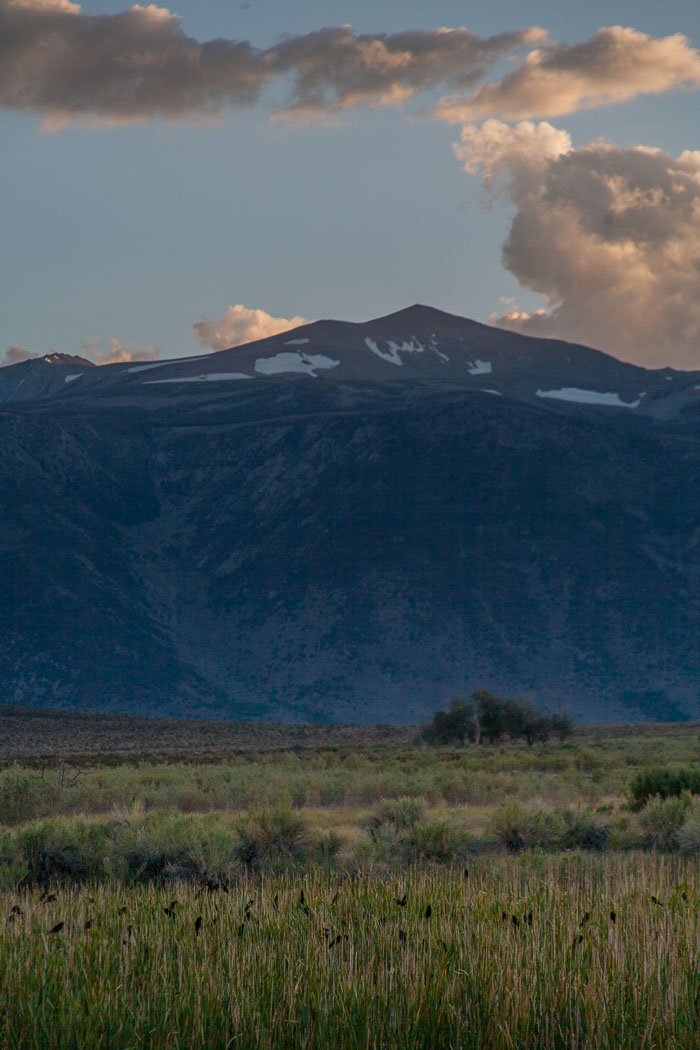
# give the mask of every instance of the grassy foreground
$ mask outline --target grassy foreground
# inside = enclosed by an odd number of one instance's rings
[[[182,886],[175,889],[96,887],[4,895],[0,945],[0,1046],[14,1050],[64,1050],[95,1047],[105,1050],[217,1050],[227,1048],[362,1048],[530,1050],[667,1050],[700,1046],[700,882],[697,862],[655,855],[585,857],[577,852],[553,856],[536,852],[518,857],[476,858],[467,871],[412,868],[383,877],[369,872],[350,878],[319,872],[248,877],[222,893]]]

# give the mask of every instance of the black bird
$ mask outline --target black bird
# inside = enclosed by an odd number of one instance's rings
[[[403,894],[405,895],[401,898],[395,898],[396,904],[400,907],[406,907],[407,903],[407,894]]]
[[[430,902],[425,909],[424,918],[426,919],[430,919],[432,915],[432,908]]]
[[[527,922],[530,927],[534,926],[533,925],[533,913],[531,910],[527,915]]]
[[[589,922],[591,917],[589,912],[587,911],[583,916],[580,922],[580,926],[584,926]]]
[[[502,909],[502,912],[501,917],[503,922],[507,922],[508,920],[508,916],[506,911]]]
[[[62,930],[64,926],[64,922],[60,921],[53,927],[48,931],[49,935],[56,934]]]
[[[464,870],[464,878],[467,879],[468,879],[469,875],[469,871],[468,867],[465,867]]]
[[[45,903],[52,903],[57,901],[57,899],[56,895],[52,894],[46,894],[43,899]]]
[[[517,915],[513,914],[511,917],[511,921],[514,928],[516,929],[519,927],[520,923],[519,919],[518,919]]]
[[[169,907],[164,907],[163,911],[167,917],[172,918],[174,915],[174,911]]]
[[[688,901],[688,897],[687,892],[683,891],[681,894],[681,897],[684,902],[686,902]]]
[[[126,906],[124,906],[118,909],[118,915],[122,916],[122,915],[126,914],[128,910]]]
[[[617,918],[615,910],[611,910],[610,913],[610,919],[613,924],[617,923],[616,922],[616,918]]]
[[[651,902],[660,907],[662,907],[663,906],[656,896],[652,895],[651,896]]]
[[[13,915],[23,915],[22,909],[16,904],[12,907],[11,911]]]
[[[202,917],[201,915],[196,918],[194,923],[195,931],[196,936],[199,936],[200,931],[202,924]]]
[[[91,929],[93,924],[93,919],[89,919],[85,921],[83,929],[87,931]]]
[[[403,929],[399,929],[399,940],[402,945],[406,944],[407,937],[406,933]]]

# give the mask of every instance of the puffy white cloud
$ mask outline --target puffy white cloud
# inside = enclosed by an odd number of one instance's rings
[[[297,316],[288,319],[275,317],[260,309],[251,309],[238,304],[229,307],[219,319],[212,321],[206,318],[202,321],[193,325],[193,332],[201,345],[216,351],[269,337],[308,323],[307,319]]]
[[[700,54],[681,33],[658,39],[628,27],[614,26],[599,29],[588,41],[571,45],[554,45],[531,50],[519,67],[493,83],[483,84],[468,97],[444,98],[433,112],[441,118],[457,124],[493,116],[509,120],[538,116],[557,116],[580,110],[623,102],[641,94],[656,94],[680,87],[700,87]]]
[[[84,343],[82,349],[99,365],[133,361],[143,361],[156,360],[162,355],[162,349],[152,344],[137,344],[132,342],[122,343],[118,338],[111,338],[105,345],[92,342]]]
[[[481,172],[493,191],[507,194],[517,210],[502,250],[504,264],[524,286],[546,297],[548,308],[528,313],[511,306],[494,322],[530,334],[562,338],[598,346],[620,357],[654,365],[700,367],[700,151],[686,151],[676,158],[661,150],[639,146],[625,149],[600,140],[575,150],[567,133],[544,123],[522,122],[513,128],[492,119],[481,126],[466,126],[454,151],[468,172]]]
[[[38,112],[52,128],[71,120],[113,122],[165,119],[178,120],[217,115],[223,108],[254,105],[267,85],[277,80],[290,92],[280,112],[307,115],[345,109],[360,104],[399,104],[419,90],[440,85],[458,91],[476,83],[497,58],[545,38],[542,30],[528,29],[481,39],[463,28],[357,35],[347,25],[287,38],[272,48],[260,50],[243,40],[217,39],[201,43],[183,32],[179,16],[155,4],[137,5],[116,14],[92,16],[68,0],[0,0],[0,107]]]
[[[40,357],[40,354],[30,351],[20,346],[8,346],[0,362],[0,367],[16,364],[28,360]]]

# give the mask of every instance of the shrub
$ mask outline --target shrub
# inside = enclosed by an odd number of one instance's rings
[[[467,837],[454,824],[444,820],[423,821],[412,824],[405,836],[403,853],[406,859],[412,862],[423,861],[442,863],[449,863],[462,858],[467,850]]]
[[[686,854],[691,854],[700,853],[700,811],[696,810],[688,815],[682,826],[678,829],[677,834],[678,846],[681,853]]]
[[[83,821],[42,820],[31,823],[18,832],[16,841],[27,872],[21,880],[21,885],[46,888],[53,883],[64,883],[84,881],[103,872],[106,848],[106,843],[103,828]]]
[[[650,799],[656,796],[662,799],[680,796],[685,790],[692,795],[700,795],[700,770],[688,769],[673,771],[666,769],[642,772],[633,779],[630,787],[634,808],[640,808]]]
[[[526,807],[511,798],[497,809],[491,820],[491,828],[500,844],[511,852],[538,847],[549,849],[560,847],[564,842],[565,827],[562,819],[556,812],[543,809]]]
[[[689,793],[685,793],[679,797],[656,798],[649,802],[640,815],[639,822],[643,837],[643,843],[646,848],[672,851],[678,849],[680,844],[679,834],[688,814],[691,804],[691,798]]]
[[[423,819],[425,812],[425,799],[404,796],[399,798],[382,800],[374,814],[370,818],[366,826],[371,837],[375,837],[378,829],[383,825],[390,824],[400,833],[410,828]]]
[[[591,814],[580,811],[567,810],[562,813],[565,827],[563,835],[562,843],[566,848],[599,851],[606,849],[610,831],[608,827],[597,822]]]
[[[301,815],[286,806],[265,807],[250,814],[238,825],[239,843],[237,850],[237,857],[247,865],[256,866],[282,861],[303,860],[309,848],[309,836],[306,822]]]

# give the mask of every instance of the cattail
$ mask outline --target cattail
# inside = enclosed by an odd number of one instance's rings
[[[406,933],[403,929],[399,929],[398,936],[399,934],[399,940],[402,945],[406,944],[407,937]]]
[[[279,908],[279,895],[280,894],[276,893],[273,899],[273,908],[275,912],[277,912]]]
[[[469,871],[468,867],[465,867],[464,870],[464,878],[467,879],[468,879],[469,875]]]
[[[513,914],[511,917],[511,921],[513,926],[515,929],[519,928],[520,924],[520,922],[517,916],[518,915]]]
[[[533,925],[533,913],[531,910],[527,915],[527,922],[530,927],[534,926]]]
[[[200,931],[202,924],[202,917],[201,915],[196,918],[194,923],[195,931],[196,936],[199,936]]]
[[[60,921],[53,927],[48,931],[49,935],[56,934],[62,930],[64,926],[64,922]]]
[[[241,923],[238,928],[238,933],[239,937],[242,936],[245,931],[245,923]]]
[[[303,888],[300,893],[300,898],[299,902],[302,907],[305,905],[305,898]]]
[[[432,914],[432,908],[430,903],[429,902],[425,910],[424,917],[426,920],[431,918]]]
[[[307,918],[310,918],[311,914],[311,911],[308,905],[304,905],[303,909],[304,913]]]
[[[339,891],[336,891],[331,901],[331,905],[335,905],[338,901],[339,897]]]
[[[502,922],[507,922],[508,920],[508,916],[506,911],[502,910],[501,916],[502,920]]]

